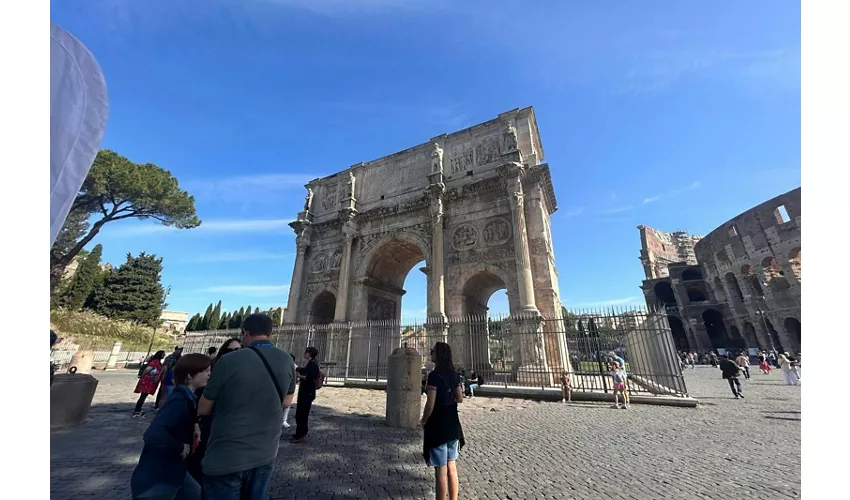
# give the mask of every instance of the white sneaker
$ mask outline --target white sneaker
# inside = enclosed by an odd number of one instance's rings
[[[566,399],[562,399],[562,403],[566,403]]]
[[[284,421],[282,425],[283,428],[288,429],[292,426],[287,422]]]
[[[619,404],[615,404],[611,407],[614,409],[620,409],[620,405]]]

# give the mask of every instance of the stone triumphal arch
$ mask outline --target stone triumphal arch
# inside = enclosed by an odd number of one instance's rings
[[[297,251],[285,320],[289,324],[344,324],[363,320],[400,320],[404,279],[413,267],[424,260],[427,279],[428,330],[449,340],[461,360],[477,347],[463,340],[466,330],[454,327],[454,318],[486,313],[487,301],[494,292],[505,288],[521,340],[516,357],[521,366],[530,371],[550,371],[547,367],[567,367],[566,343],[541,318],[560,316],[561,309],[549,218],[557,206],[548,164],[542,162],[544,155],[532,107],[505,112],[496,118],[460,131],[435,137],[428,142],[370,162],[356,164],[343,171],[308,183],[304,209],[290,225],[295,230]]]

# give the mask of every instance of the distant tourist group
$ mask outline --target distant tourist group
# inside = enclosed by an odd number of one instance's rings
[[[720,369],[722,378],[727,381],[733,394],[736,399],[744,398],[740,381],[742,375],[746,381],[751,378],[749,367],[751,363],[750,357],[746,351],[740,351],[736,354],[725,350],[723,354],[712,351],[706,351],[701,357],[695,352],[678,352],[683,370],[689,366],[693,368],[697,361]],[[765,375],[770,374],[773,368],[782,369],[785,385],[798,385],[801,379],[799,369],[801,365],[799,357],[794,357],[786,352],[755,350],[755,356],[761,373]]]

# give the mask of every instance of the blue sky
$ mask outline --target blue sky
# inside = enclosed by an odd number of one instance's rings
[[[436,135],[479,123],[516,107],[534,106],[560,209],[551,218],[562,297],[569,307],[641,304],[638,225],[703,234],[753,205],[800,185],[800,3],[787,1],[540,2],[419,0],[191,0],[179,1],[72,0],[51,2],[51,20],[79,38],[97,58],[106,76],[111,109],[103,145],[139,162],[152,162],[171,171],[194,196],[203,225],[192,231],[170,231],[148,222],[121,221],[107,225],[95,241],[104,245],[104,259],[119,265],[127,252],[150,251],[164,257],[163,284],[171,286],[170,309],[195,313],[220,298],[226,310],[249,304],[263,308],[285,305],[294,257],[294,237],[287,225],[303,204],[305,181],[419,144]],[[406,284],[404,316],[423,316],[425,308],[425,277],[414,268]],[[508,309],[503,292],[491,298],[491,311]]]

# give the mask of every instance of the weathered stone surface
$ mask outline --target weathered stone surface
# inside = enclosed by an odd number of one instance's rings
[[[801,388],[785,386],[778,371],[743,381],[745,400],[735,400],[717,369],[701,366],[684,374],[691,394],[704,403],[697,409],[634,405],[628,410],[612,410],[609,403],[542,403],[524,400],[477,397],[459,405],[467,442],[458,459],[461,498],[472,500],[610,498],[635,500],[743,498],[761,500],[794,499],[801,497]],[[292,445],[282,439],[270,495],[270,499],[434,499],[433,472],[422,459],[422,431],[387,427],[384,422],[385,396],[381,391],[325,387],[314,402],[309,445]],[[96,373],[101,380],[88,423],[71,430],[51,431],[51,499],[129,500],[129,480],[142,448],[141,437],[151,418],[131,419],[135,372]],[[776,452],[777,443],[782,443],[782,453]]]
[[[683,232],[665,233],[640,225],[642,249],[641,258],[646,274],[642,287],[647,304],[652,307],[665,303],[671,316],[671,326],[679,349],[703,350],[721,348],[761,348],[800,353],[801,342],[801,188],[797,188],[758,205],[725,222],[705,236],[690,236]],[[691,324],[695,327],[678,327]]]
[[[386,424],[391,427],[417,428],[421,414],[421,376],[422,358],[414,348],[396,348],[389,357],[387,366],[388,372],[386,392]]]
[[[549,167],[543,161],[544,155],[532,107],[505,112],[494,119],[457,132],[442,135],[407,150],[369,162],[357,164],[341,172],[309,182],[305,208],[294,224],[297,252],[290,290],[286,322],[290,324],[375,320],[400,321],[404,281],[410,270],[424,260],[428,269],[428,324],[441,325],[446,317],[480,315],[492,293],[506,288],[511,314],[560,315],[561,305],[551,239],[550,216],[557,208]],[[548,345],[539,362],[555,370],[566,365],[567,347],[554,332],[544,331],[539,345]],[[354,345],[352,359],[355,364],[363,364],[379,343],[370,341]],[[457,348],[459,363],[472,366],[473,349]],[[469,336],[461,331],[456,337]]]

